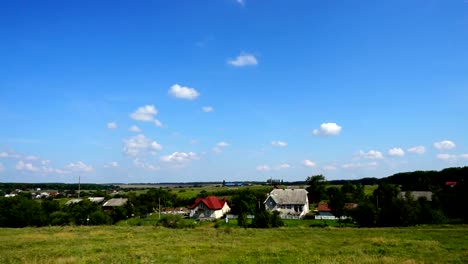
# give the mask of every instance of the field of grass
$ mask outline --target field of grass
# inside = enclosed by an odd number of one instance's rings
[[[408,228],[315,228],[295,227],[272,229],[249,229],[226,227],[214,228],[208,224],[194,229],[170,229],[148,226],[133,227],[125,226],[85,227],[59,227],[8,229],[0,229],[0,263],[465,263],[468,259],[468,226]]]

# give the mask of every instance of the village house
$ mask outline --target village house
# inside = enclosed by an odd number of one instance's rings
[[[190,210],[189,218],[205,219],[218,219],[230,211],[230,208],[227,203],[226,199],[221,199],[214,196],[209,196],[205,198],[197,198],[194,204],[188,207]]]
[[[280,218],[301,218],[305,216],[309,211],[309,204],[307,194],[308,192],[304,189],[273,189],[269,194],[267,198],[264,202],[266,209],[270,211],[276,211],[280,212]]]
[[[314,211],[316,213],[315,218],[315,219],[332,220],[338,220],[338,216],[337,218],[333,213],[333,212],[328,203],[319,203]],[[351,210],[356,208],[357,207],[357,203],[345,203],[344,208],[348,210]],[[347,217],[342,215],[341,219],[346,219]]]
[[[410,191],[410,193],[414,200],[418,200],[420,198],[424,198],[428,201],[432,201],[432,197],[433,193],[430,191]],[[408,192],[400,192],[398,196],[400,198],[406,199],[406,193]]]
[[[113,198],[107,201],[102,205],[104,210],[113,210],[115,206],[116,207],[120,207],[123,206],[127,204],[128,200],[127,198]]]

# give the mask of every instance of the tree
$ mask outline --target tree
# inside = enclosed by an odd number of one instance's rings
[[[331,187],[327,189],[327,191],[329,198],[329,205],[333,213],[339,220],[341,223],[341,218],[344,214],[345,206],[345,198],[342,192],[336,187]]]
[[[308,191],[309,201],[312,203],[317,203],[326,198],[326,189],[327,183],[324,176],[322,175],[314,175],[316,176],[311,176],[306,179],[306,182],[309,186],[305,189]]]

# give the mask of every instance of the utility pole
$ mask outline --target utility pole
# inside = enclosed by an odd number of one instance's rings
[[[159,211],[158,209],[159,215],[159,221],[161,218],[161,207],[160,200],[160,196],[158,197]]]
[[[79,174],[78,188],[78,200],[80,197],[80,176]]]

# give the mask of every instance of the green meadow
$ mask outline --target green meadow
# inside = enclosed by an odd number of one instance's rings
[[[152,226],[104,226],[54,227],[10,229],[0,229],[0,263],[466,263],[468,259],[468,226],[449,226],[398,228],[340,228],[336,227],[314,228],[301,226],[272,229],[247,229],[225,226],[214,227],[215,223],[207,223],[191,229],[170,229]]]

